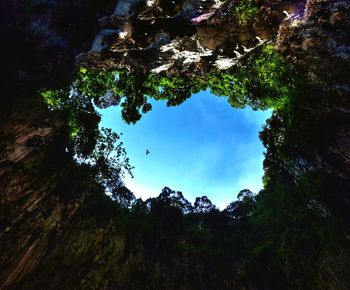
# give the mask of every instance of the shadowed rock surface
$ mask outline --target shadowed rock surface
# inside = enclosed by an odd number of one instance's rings
[[[128,68],[132,70],[140,70],[145,73],[150,71],[157,72],[168,71],[176,73],[180,71],[191,71],[201,73],[207,72],[214,68],[228,68],[234,65],[246,54],[264,43],[275,39],[279,25],[286,17],[282,10],[288,9],[298,13],[295,17],[302,17],[304,3],[301,2],[297,5],[290,2],[283,2],[278,4],[268,3],[261,5],[256,18],[242,25],[234,14],[235,1],[177,1],[172,2],[164,1],[139,1],[131,2],[129,9],[122,9],[117,5],[115,13],[111,16],[102,18],[99,22],[101,29],[95,39],[90,52],[78,56],[77,60],[78,64],[98,68]]]

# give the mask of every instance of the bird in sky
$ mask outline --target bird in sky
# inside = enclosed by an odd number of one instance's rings
[[[150,152],[147,148],[146,150],[146,154],[147,156]]]

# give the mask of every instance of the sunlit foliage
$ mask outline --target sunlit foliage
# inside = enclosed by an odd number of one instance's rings
[[[208,86],[213,94],[223,96],[227,96],[230,104],[236,108],[242,108],[249,106],[255,109],[264,109],[271,108],[275,109],[282,108],[286,102],[290,100],[295,93],[295,88],[296,78],[293,72],[282,56],[275,51],[272,45],[268,45],[263,48],[261,53],[254,59],[250,61],[244,66],[233,71],[226,71],[214,72],[209,75]]]
[[[66,150],[71,153],[79,164],[84,164],[90,166],[95,173],[96,181],[102,185],[108,193],[115,197],[115,193],[119,188],[123,186],[122,177],[126,173],[132,176],[132,167],[127,156],[119,135],[110,129],[104,128],[99,129],[98,125],[100,120],[100,116],[95,110],[93,101],[109,91],[114,81],[115,75],[98,72],[88,73],[83,67],[77,74],[77,76],[70,86],[62,89],[54,90],[43,90],[41,94],[44,100],[48,105],[50,109],[61,111],[65,117],[70,141]]]
[[[239,24],[241,25],[245,25],[251,22],[257,17],[258,13],[258,7],[255,2],[257,1],[252,0],[242,0],[238,2],[238,3],[234,8],[234,15],[237,19]]]
[[[127,173],[132,176],[132,172],[133,167],[129,164],[129,158],[127,157],[125,149],[122,147],[123,143],[119,141],[120,137],[118,134],[107,128],[102,128],[98,134],[95,147],[91,154],[87,157],[83,156],[82,162],[86,162],[96,169],[97,173],[97,178],[107,191],[113,195],[115,195],[116,190],[122,186],[121,177],[124,177],[124,174]]]

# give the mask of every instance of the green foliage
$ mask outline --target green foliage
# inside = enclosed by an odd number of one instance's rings
[[[117,74],[116,72],[110,72],[102,70],[101,71],[93,70],[89,70],[85,68],[80,68],[79,72],[78,72],[76,77],[73,82],[71,88],[75,94],[81,97],[93,99],[97,99],[103,96],[108,92],[111,91],[116,94],[119,93],[113,85]]]
[[[242,108],[249,106],[255,109],[279,109],[285,106],[294,96],[296,92],[295,88],[296,80],[295,75],[283,57],[275,51],[273,45],[271,44],[265,46],[257,57],[251,60],[244,66],[234,70],[214,72],[208,75],[208,86],[213,94],[221,96],[227,96],[230,104],[236,108]]]
[[[105,108],[114,105],[120,105],[122,109],[122,119],[128,123],[136,123],[143,114],[151,110],[150,98],[158,100],[167,100],[168,106],[179,105],[195,93],[210,88],[211,92],[217,95],[228,97],[228,101],[233,107],[240,108],[250,106],[254,109],[264,109],[271,108],[278,109],[283,107],[287,101],[291,99],[295,93],[295,77],[285,60],[274,50],[273,45],[266,45],[256,57],[248,60],[246,65],[234,70],[212,72],[206,76],[172,76],[153,74],[146,75],[138,72],[130,72],[126,70],[108,71],[102,70],[98,71],[81,68],[70,86],[64,90],[52,91],[46,91],[42,93],[45,100],[52,109],[57,109],[63,107],[78,107],[83,111],[91,111],[92,102],[101,108]],[[70,123],[72,137],[80,134],[82,130],[77,122],[78,116],[71,113]]]
[[[120,178],[124,177],[125,172],[132,176],[132,171],[133,167],[129,164],[129,159],[124,148],[122,147],[123,143],[117,141],[121,138],[118,134],[107,128],[102,128],[99,133],[97,138],[95,147],[92,153],[88,156],[83,158],[83,162],[87,162],[92,166],[93,166],[97,173],[97,179],[111,195],[117,198],[117,194],[123,186],[122,179]],[[130,192],[127,196],[125,193],[125,198],[130,198]]]
[[[256,5],[256,1],[252,0],[242,0],[238,2],[238,3],[234,8],[234,9],[233,13],[237,20],[240,25],[246,25],[254,20],[257,16],[259,11],[257,6]]]
[[[192,93],[198,92],[205,87],[203,83],[196,81],[178,77],[170,78],[153,74],[147,75],[141,74],[136,72],[132,73],[126,70],[108,71],[98,71],[81,68],[71,86],[71,92],[79,102],[92,100],[98,107],[103,108],[114,105],[120,105],[122,108],[122,117],[125,122],[133,124],[137,122],[143,114],[151,110],[152,106],[148,101],[149,97],[158,100],[168,100],[168,105],[170,106],[179,104],[190,97]]]
[[[206,87],[205,81],[199,77],[192,78],[184,77],[168,77],[154,74],[150,74],[147,80],[146,86],[154,89],[154,94],[149,96],[159,100],[167,100],[169,106],[179,105],[187,99],[193,94],[205,89]]]
[[[223,96],[227,96],[229,102],[233,107],[238,108],[244,108],[249,103],[247,98],[248,94],[246,83],[247,80],[241,75],[223,71],[219,71],[221,72],[211,73],[209,76],[208,85],[212,93],[216,95]]]
[[[255,76],[260,82],[260,87],[266,95],[267,100],[266,102],[268,107],[276,109],[282,108],[286,102],[293,98],[295,93],[296,79],[288,64],[281,55],[274,50],[274,46],[271,44],[264,47],[261,54],[259,56],[254,62],[253,69]]]
[[[41,94],[45,102],[48,106],[50,109],[55,110],[60,109],[62,105],[62,100],[60,97],[62,94],[62,92],[58,90],[44,90],[46,91],[42,91]]]
[[[253,234],[251,243],[256,245],[252,248],[253,256],[253,263],[256,263],[257,267],[254,271],[260,271],[262,276],[270,280],[280,268],[289,275],[293,276],[293,283],[303,283],[294,287],[300,287],[317,288],[319,255],[324,249],[321,244],[321,241],[325,242],[321,235],[322,230],[328,227],[331,221],[319,199],[320,187],[320,176],[316,173],[305,173],[297,184],[293,185],[287,185],[274,178],[274,186],[270,181],[266,190],[259,194],[257,202],[257,207],[252,217],[252,222],[257,231]],[[273,263],[268,271],[261,271],[262,264],[270,257],[273,257]],[[281,277],[283,280],[287,277]]]
[[[117,191],[124,186],[121,178],[127,173],[132,176],[132,167],[129,163],[123,143],[119,141],[120,136],[110,129],[103,128],[99,129],[98,124],[100,120],[100,116],[95,110],[93,102],[117,88],[113,87],[117,73],[110,73],[102,71],[88,71],[87,69],[81,68],[70,86],[56,90],[44,90],[41,94],[44,100],[48,105],[50,109],[61,111],[66,120],[68,130],[69,142],[67,149],[75,158],[78,163],[88,165],[94,173],[96,181],[104,187],[106,191],[112,195],[114,199],[118,199]],[[133,195],[131,193],[122,198],[126,207],[128,202],[124,198],[132,199]]]

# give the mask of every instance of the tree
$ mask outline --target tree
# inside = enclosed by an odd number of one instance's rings
[[[183,196],[182,192],[176,191],[174,191],[167,187],[166,187],[164,188],[163,188],[161,193],[158,198],[163,204],[180,209],[183,214],[188,214],[188,213],[192,212],[193,208],[190,202]]]
[[[246,189],[239,191],[238,196],[237,195],[238,200],[230,203],[223,212],[225,215],[233,219],[243,219],[248,217],[253,213],[255,202],[255,196],[250,190]]]
[[[128,188],[124,186],[120,186],[113,190],[112,197],[121,205],[129,208],[134,204],[136,200],[135,196]]]
[[[216,210],[216,207],[212,203],[207,196],[203,196],[201,197],[197,197],[195,201],[194,206],[193,212],[196,213],[201,213],[206,214],[204,213],[209,213],[212,211]]]

